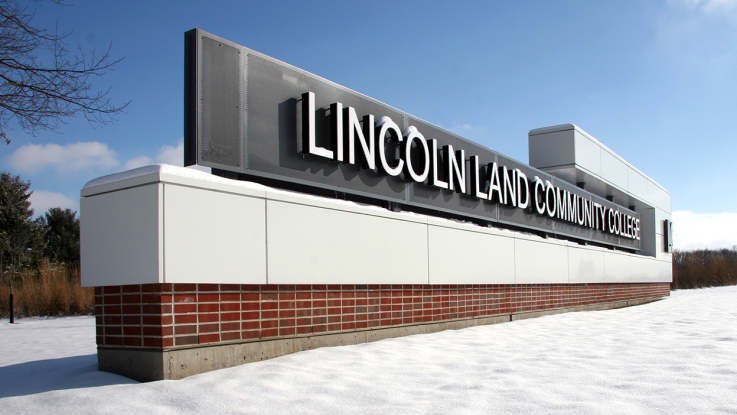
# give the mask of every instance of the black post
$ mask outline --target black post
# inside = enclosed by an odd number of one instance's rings
[[[10,320],[10,324],[14,324],[14,312],[13,299],[13,295],[11,292],[9,299],[9,306]]]

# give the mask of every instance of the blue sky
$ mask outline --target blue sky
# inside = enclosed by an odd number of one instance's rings
[[[534,128],[574,122],[670,191],[674,216],[677,248],[737,245],[737,194],[730,178],[736,177],[737,77],[737,0],[605,1],[468,1],[462,2],[396,1],[387,2],[141,1],[114,2],[75,0],[72,6],[27,2],[37,9],[36,23],[47,28],[73,32],[69,40],[87,50],[112,48],[113,57],[126,57],[113,72],[93,80],[95,89],[110,89],[113,103],[132,102],[112,126],[90,126],[83,118],[71,119],[57,132],[40,132],[34,137],[17,128],[7,132],[13,143],[0,149],[0,168],[31,180],[37,214],[54,205],[78,209],[80,187],[93,178],[154,162],[181,164],[183,128],[183,33],[195,26],[299,67],[401,109],[521,161],[528,162],[527,132]]]

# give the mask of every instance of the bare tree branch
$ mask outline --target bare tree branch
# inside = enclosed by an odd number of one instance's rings
[[[56,131],[64,122],[66,118],[82,115],[91,123],[102,125],[115,121],[114,116],[122,112],[130,102],[115,106],[108,97],[110,90],[93,92],[90,77],[103,75],[114,68],[122,59],[112,60],[109,47],[101,53],[93,49],[87,53],[78,45],[76,55],[71,56],[67,39],[71,33],[59,33],[57,29],[52,33],[31,24],[35,14],[12,0],[0,0],[0,142],[11,143],[6,134],[10,121],[15,120],[22,129],[35,135],[38,131],[47,130]],[[40,63],[39,54],[51,53],[50,65]],[[52,1],[63,6],[61,1]]]

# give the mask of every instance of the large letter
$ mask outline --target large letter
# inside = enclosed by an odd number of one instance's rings
[[[546,212],[549,217],[554,218],[556,215],[556,196],[557,192],[555,188],[551,182],[546,180],[545,198],[546,206]],[[550,197],[552,190],[552,202]]]
[[[517,188],[516,190],[515,175],[515,170],[512,170],[511,178],[506,167],[507,166],[502,166],[503,172],[503,180],[504,204],[510,204],[516,207],[517,203],[516,196]],[[508,193],[512,195],[508,200]]]
[[[585,217],[584,226],[591,228],[593,227],[593,208],[592,201],[588,200],[585,200],[585,203],[584,208],[585,206],[584,215]]]
[[[302,93],[302,153],[312,154],[318,156],[326,158],[333,159],[333,151],[320,147],[319,148],[316,144],[315,111],[315,96],[314,92]]]
[[[383,116],[377,124],[377,146],[376,153],[378,156],[378,166],[380,171],[391,176],[397,176],[401,173],[404,166],[404,161],[400,158],[397,164],[397,166],[392,168],[387,162],[385,150],[385,143],[384,139],[386,135],[390,135],[399,142],[404,141],[400,130],[396,123],[393,122],[390,117]]]
[[[576,195],[576,206],[577,212],[575,218],[576,223],[577,223],[582,226],[584,224],[585,220],[585,213],[584,209],[585,200],[580,196]]]
[[[503,203],[503,196],[502,192],[500,179],[499,174],[499,169],[496,162],[487,165],[488,182],[488,200],[493,202],[494,191],[496,192],[497,198],[496,203]]]
[[[443,189],[448,189],[448,183],[443,181],[438,178],[438,168],[439,170],[438,162],[439,164],[438,156],[437,139],[430,139],[431,165],[431,169],[432,171],[430,175],[430,185]]]
[[[642,239],[641,238],[640,233],[640,219],[635,219],[636,238],[638,240]]]
[[[578,195],[572,193],[568,193],[568,197],[566,201],[567,202],[568,216],[567,220],[571,222],[576,222],[577,218],[577,201]]]
[[[405,143],[402,156],[405,162],[405,172],[413,181],[421,183],[427,180],[430,168],[430,159],[428,146],[424,137],[414,126],[410,126],[404,131]],[[416,139],[419,143],[420,154],[419,161],[423,166],[421,174],[417,174],[412,164],[411,153],[412,144]]]
[[[602,207],[601,205],[595,202],[593,202],[592,214],[593,218],[592,227],[596,229],[601,229],[600,221],[599,218],[600,214],[599,213]]]
[[[563,189],[557,188],[556,196],[557,198],[557,207],[558,213],[557,218],[564,220],[568,220],[568,213],[567,208],[568,202],[568,197],[569,193]]]
[[[542,205],[540,204],[541,192],[542,192],[544,198],[545,190],[545,185],[541,179],[537,175],[534,178],[534,202],[537,213],[541,215],[545,214],[546,208],[545,202],[543,201]]]
[[[449,190],[454,190],[460,193],[465,193],[466,186],[465,171],[465,154],[464,150],[453,151],[452,145],[445,145],[443,148],[443,153],[445,160],[445,175],[448,181]]]
[[[610,234],[611,233],[619,236],[619,232],[617,228],[617,216],[616,218],[617,213],[613,209],[609,209],[609,213],[607,219]]]
[[[480,190],[480,176],[479,172],[480,168],[479,163],[479,157],[476,155],[470,157],[471,165],[471,185],[472,197],[483,199],[488,199],[488,194]]]
[[[374,115],[365,116],[363,120],[365,125],[363,126],[368,134],[368,138],[365,137],[363,130],[353,107],[348,107],[344,109],[344,121],[348,120],[346,125],[348,131],[346,135],[348,142],[348,152],[347,163],[352,164],[356,164],[355,157],[356,147],[355,142],[357,137],[361,145],[362,152],[361,163],[363,167],[372,170],[376,168],[375,160]]]
[[[330,108],[332,124],[331,133],[331,139],[334,152],[334,160],[343,162],[344,158],[344,151],[343,147],[344,141],[343,134],[344,130],[343,121],[343,110],[342,103],[339,102],[331,104]]]
[[[523,209],[528,207],[530,202],[530,198],[529,185],[526,175],[519,169],[515,169],[516,180],[517,194],[517,207]],[[523,192],[523,188],[522,184],[524,184],[524,193],[525,199],[523,204],[522,200]]]

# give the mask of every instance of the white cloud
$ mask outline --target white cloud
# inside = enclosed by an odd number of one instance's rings
[[[162,163],[179,166],[182,166],[184,162],[183,158],[184,156],[183,140],[180,139],[176,147],[167,145],[162,146],[156,158],[157,162]]]
[[[681,250],[731,248],[737,244],[737,213],[729,213],[703,214],[686,211],[676,211],[672,213],[674,233],[673,240],[675,248]]]
[[[62,145],[54,144],[27,144],[17,149],[8,159],[9,164],[14,170],[24,173],[34,173],[49,168],[54,169],[58,172],[65,173],[87,170],[107,170],[115,167],[119,164],[114,151],[105,144],[97,142],[78,142],[71,144]]]
[[[737,0],[670,0],[668,3],[672,5],[681,6],[685,6],[691,9],[698,9],[708,13],[720,12],[734,8],[737,4]]]
[[[153,160],[146,156],[139,156],[134,158],[127,161],[124,166],[123,170],[130,170],[135,168],[144,166],[154,164]]]
[[[31,206],[34,210],[34,214],[37,216],[42,216],[50,208],[55,207],[68,208],[78,212],[79,210],[79,200],[60,193],[36,190],[30,195]]]
[[[160,148],[158,154],[153,158],[146,156],[139,156],[127,161],[124,166],[124,170],[128,170],[139,167],[156,163],[168,164],[178,166],[183,166],[184,162],[183,158],[184,150],[183,139],[179,139],[176,146],[165,145]],[[189,167],[201,171],[210,172],[210,168],[199,166],[191,166]]]

